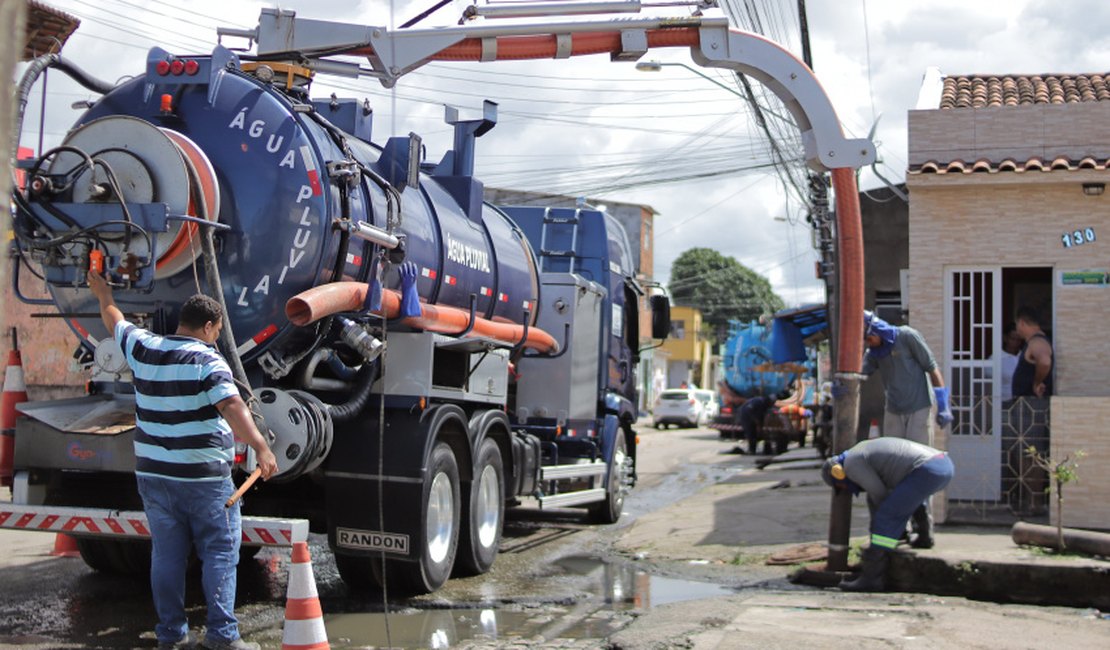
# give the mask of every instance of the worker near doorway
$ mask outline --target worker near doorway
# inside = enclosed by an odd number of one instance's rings
[[[1053,393],[1053,385],[1054,355],[1052,345],[1042,328],[1039,312],[1031,307],[1023,306],[1016,313],[1016,331],[1025,343],[1018,356],[1018,361],[1013,374],[1012,391],[1013,397],[1050,397]]]
[[[945,385],[934,356],[921,334],[910,326],[893,326],[867,310],[864,320],[864,338],[867,349],[862,368],[863,375],[871,375],[877,370],[882,373],[885,389],[885,402],[883,428],[882,432],[884,436],[910,439],[922,445],[933,445],[933,428],[930,416],[933,400],[930,394],[930,381],[937,406],[936,423],[942,427],[952,422],[953,417],[949,406],[949,392]]]
[[[1005,424],[1002,441],[1008,461],[1004,484],[1010,484],[1007,496],[1011,509],[1020,516],[1041,516],[1048,508],[1046,489],[1049,485],[1049,477],[1046,471],[1030,458],[1028,450],[1032,448],[1043,455],[1048,455],[1050,447],[1049,415],[1050,399],[1053,393],[1054,352],[1051,342],[1043,330],[1040,312],[1031,306],[1020,306],[1015,316],[1017,334],[1024,340],[1024,345],[1018,353],[1012,379],[1012,393],[1015,404],[1010,404],[1005,413]]]
[[[900,438],[877,438],[861,442],[844,452],[826,460],[821,469],[822,479],[837,491],[848,489],[855,495],[866,491],[870,513],[870,545],[862,551],[862,574],[854,580],[840,582],[840,588],[847,591],[883,591],[886,586],[885,576],[890,551],[896,547],[912,516],[919,533],[909,542],[916,548],[929,548],[935,545],[931,521],[917,521],[930,497],[948,485],[954,475],[954,466],[946,454],[934,448]]]

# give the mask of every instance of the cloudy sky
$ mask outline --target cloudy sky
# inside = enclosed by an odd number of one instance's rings
[[[485,98],[499,102],[499,125],[478,142],[477,175],[490,185],[646,204],[656,209],[655,276],[666,282],[673,259],[690,247],[712,247],[767,276],[788,305],[823,299],[823,287],[814,277],[814,254],[797,195],[768,166],[768,147],[737,95],[676,64],[655,72],[637,72],[631,63],[610,63],[607,56],[572,60],[486,63],[433,63],[406,77],[391,91],[372,79],[318,79],[314,94],[369,98],[375,110],[375,142],[414,130],[423,136],[430,159],[438,159],[450,144],[450,129],[443,124],[443,103],[451,104],[476,117]],[[945,74],[1075,72],[1103,72],[1110,57],[1110,4],[1102,0],[938,0],[922,3],[865,0],[808,0],[808,15],[815,71],[851,137],[864,137],[881,114],[875,138],[885,178],[902,181],[906,165],[906,113],[915,105],[925,67],[936,66]],[[253,0],[202,0],[179,4],[155,0],[40,0],[78,16],[84,22],[63,53],[94,76],[110,81],[142,71],[147,48],[155,44],[176,52],[207,52],[215,42],[215,26],[253,27],[265,2]],[[373,25],[400,24],[433,4],[433,0],[287,0],[280,5],[305,17]],[[800,54],[795,0],[728,0],[734,10],[755,9],[765,34]],[[49,77],[44,142],[55,145],[78,114],[70,105],[91,96],[58,73]],[[28,107],[22,145],[39,148],[39,91]],[[455,23],[465,3],[457,0],[420,24],[428,27]],[[691,65],[686,50],[651,51],[644,59]],[[702,71],[725,86],[738,89],[735,79],[715,70]],[[860,179],[865,190],[882,184],[866,169]],[[647,10],[652,14],[686,15],[687,7]]]

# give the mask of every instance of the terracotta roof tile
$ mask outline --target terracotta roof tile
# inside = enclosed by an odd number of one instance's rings
[[[1066,171],[1083,170],[1110,171],[1110,159],[1098,159],[1090,156],[1079,159],[1070,159],[1066,157],[1057,157],[1048,165],[1042,158],[1034,156],[1024,160],[1016,160],[1008,157],[1000,162],[994,162],[987,159],[978,159],[971,165],[959,159],[946,162],[934,160],[929,160],[919,165],[910,166],[909,174],[933,174],[937,175],[952,174],[993,173],[1008,172],[1013,173]]]
[[[59,52],[64,44],[80,24],[80,19],[34,0],[28,0],[23,50],[21,60],[30,60],[40,55]]]
[[[949,76],[944,78],[940,104],[941,109],[994,107],[1041,104],[1058,104],[1103,101],[1110,101],[1110,77],[1103,73],[1083,74],[1003,75],[983,75]]]

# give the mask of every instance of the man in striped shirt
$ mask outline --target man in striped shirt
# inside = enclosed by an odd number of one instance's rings
[[[98,301],[102,320],[124,351],[133,374],[136,403],[135,453],[137,482],[151,530],[152,544],[151,586],[159,621],[156,632],[160,648],[192,647],[184,605],[185,576],[189,553],[194,546],[203,566],[202,582],[208,609],[204,647],[217,650],[259,648],[240,639],[234,605],[241,530],[239,503],[228,509],[223,505],[235,490],[231,477],[235,437],[251,446],[266,480],[277,470],[275,458],[237,390],[229,366],[214,346],[223,325],[222,308],[214,299],[197,294],[182,304],[175,336],[159,336],[129,323],[115,304],[110,286],[98,273],[88,273],[88,284]]]

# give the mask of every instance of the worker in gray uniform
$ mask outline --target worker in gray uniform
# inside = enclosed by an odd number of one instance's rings
[[[883,437],[864,441],[842,453],[826,460],[821,471],[823,480],[836,490],[849,489],[854,496],[866,491],[871,516],[870,529],[870,545],[863,550],[861,575],[853,580],[842,581],[839,588],[849,591],[884,591],[885,577],[890,551],[895,548],[911,516],[935,493],[943,489],[951,480],[955,468],[945,452],[905,439]],[[933,545],[931,526],[918,532],[919,537],[928,536],[927,548]]]

